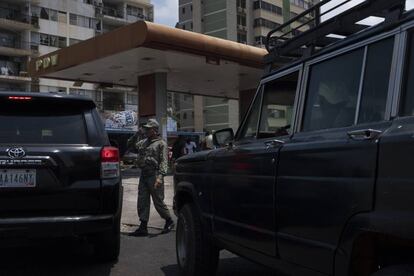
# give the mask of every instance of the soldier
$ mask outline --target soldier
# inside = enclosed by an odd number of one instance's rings
[[[134,153],[137,153],[136,144],[143,139],[144,139],[144,132],[143,125],[140,125],[140,126],[137,132],[127,140],[127,150],[129,150]]]
[[[130,235],[137,236],[148,236],[147,224],[149,219],[150,207],[150,196],[152,198],[155,208],[161,217],[166,220],[163,233],[167,233],[175,227],[169,211],[164,201],[164,176],[166,175],[168,167],[168,147],[165,141],[158,135],[159,123],[154,119],[150,119],[143,127],[147,138],[140,141],[136,144],[138,152],[137,166],[141,169],[141,175],[138,190],[138,200],[137,204],[138,214],[140,221],[140,225],[138,229]]]

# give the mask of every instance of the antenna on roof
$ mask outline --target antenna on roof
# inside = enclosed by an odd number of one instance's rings
[[[340,13],[352,0],[345,0],[337,3],[332,0],[322,0],[305,11],[269,32],[266,39],[265,46],[269,53],[266,59],[266,63],[274,63],[280,61],[292,60],[303,56],[310,55],[316,51],[328,46],[347,37],[370,27],[369,25],[360,24],[359,22],[370,17],[379,17],[385,19],[386,22],[393,22],[400,19],[405,9],[405,0],[366,0],[359,4]],[[334,17],[328,18],[331,14],[336,14]]]

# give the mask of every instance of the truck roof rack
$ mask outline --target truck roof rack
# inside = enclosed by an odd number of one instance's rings
[[[349,36],[371,27],[357,23],[372,16],[384,18],[386,22],[399,20],[402,16],[405,9],[405,0],[367,0],[331,18],[322,20],[339,9],[344,8],[346,4],[353,0],[345,0],[339,3],[333,3],[332,0],[322,0],[307,10],[269,32],[266,39],[265,46],[269,53],[266,59],[266,63],[271,64],[295,60],[301,57],[308,56]],[[331,8],[324,5],[331,3]],[[322,6],[325,6],[326,10],[322,11]]]

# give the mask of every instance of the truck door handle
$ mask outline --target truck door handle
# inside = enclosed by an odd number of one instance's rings
[[[284,144],[285,142],[281,140],[273,139],[275,140],[267,141],[264,143],[267,148],[275,148]]]
[[[373,140],[379,137],[382,133],[383,132],[379,130],[369,129],[365,129],[361,130],[351,131],[347,133],[350,138],[354,140],[360,141],[369,140]]]

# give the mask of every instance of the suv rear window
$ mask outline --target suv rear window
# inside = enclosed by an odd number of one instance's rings
[[[37,106],[35,103],[9,103],[5,107],[2,102],[0,105],[0,143],[12,144],[16,143],[23,144],[27,143],[34,144],[87,144],[87,139],[86,126],[82,108],[69,105],[64,107],[60,104],[54,106],[52,102],[49,106],[42,104]]]

